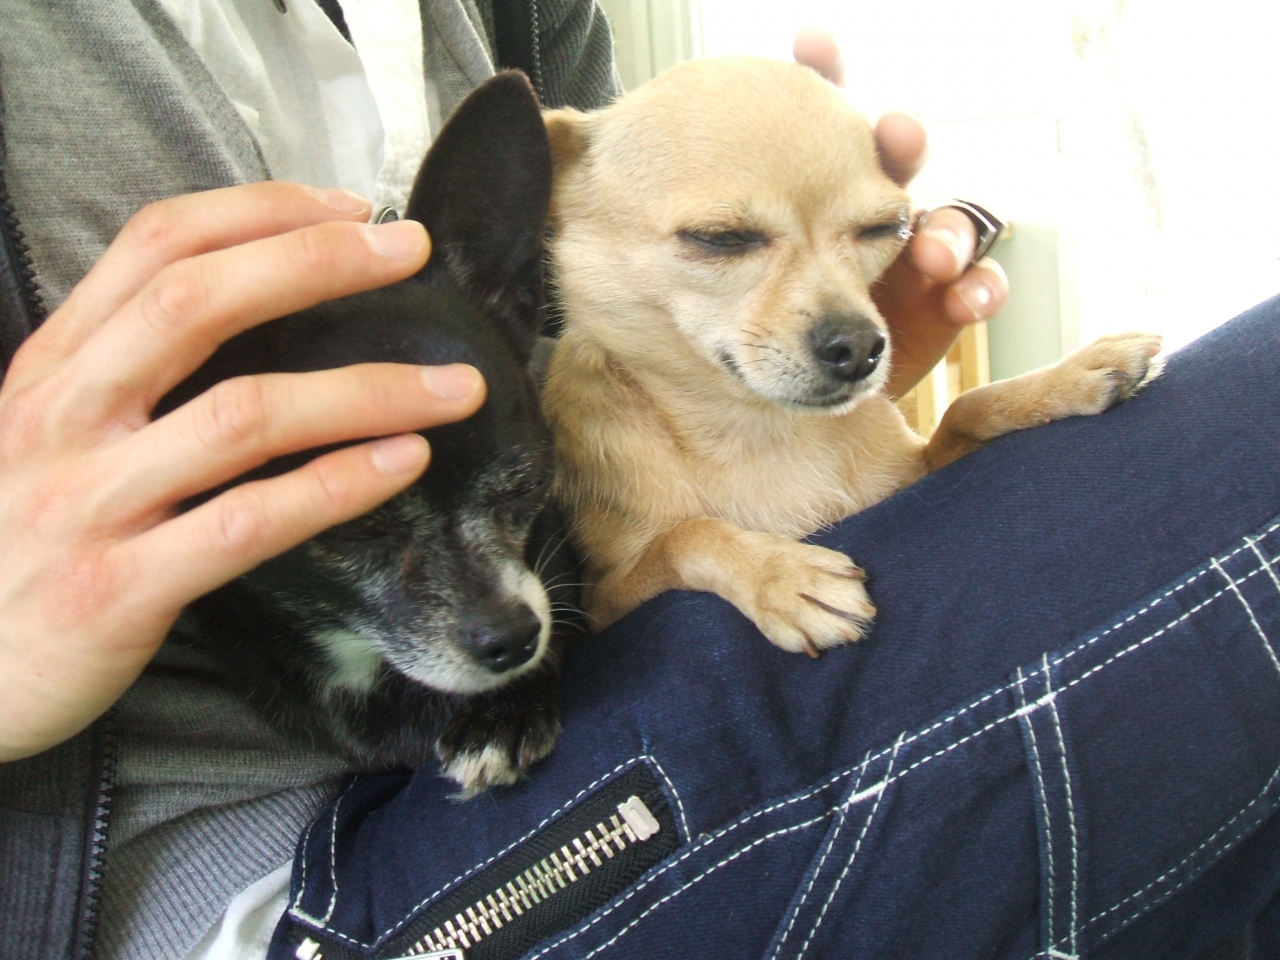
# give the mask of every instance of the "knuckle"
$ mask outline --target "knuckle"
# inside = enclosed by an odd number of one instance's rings
[[[190,325],[193,317],[199,317],[210,301],[210,285],[203,269],[193,262],[184,261],[169,266],[162,270],[138,304],[143,320],[155,330],[167,334]]]
[[[260,490],[251,484],[238,488],[219,499],[217,512],[211,528],[211,550],[216,554],[244,556],[254,553],[269,536],[272,526],[272,518],[268,503]]]
[[[244,377],[220,382],[209,390],[194,419],[194,427],[197,438],[205,447],[216,452],[226,452],[260,445],[265,441],[269,424],[268,403],[263,384],[257,377]]]
[[[356,494],[351,476],[335,459],[326,457],[313,462],[308,468],[312,477],[313,491],[321,509],[330,514],[337,515],[345,514],[350,508]]]
[[[140,209],[126,224],[122,231],[122,237],[132,245],[147,248],[167,249],[173,246],[178,235],[184,228],[183,220],[178,216],[174,203],[162,200],[148,204]]]

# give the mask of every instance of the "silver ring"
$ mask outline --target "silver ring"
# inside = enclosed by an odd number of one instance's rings
[[[978,204],[968,201],[953,199],[934,209],[952,208],[964,213],[973,224],[976,232],[976,239],[971,264],[982,259],[1000,238],[1006,228],[1006,223]]]

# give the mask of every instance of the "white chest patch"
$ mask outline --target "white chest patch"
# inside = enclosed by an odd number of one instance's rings
[[[311,638],[322,648],[331,668],[327,680],[327,687],[331,689],[340,688],[359,694],[367,693],[372,687],[384,662],[382,654],[371,640],[353,631],[335,629],[314,633]]]

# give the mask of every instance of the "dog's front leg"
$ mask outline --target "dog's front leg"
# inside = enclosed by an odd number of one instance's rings
[[[519,781],[533,764],[551,753],[561,729],[559,651],[550,654],[546,665],[493,692],[464,698],[437,741],[435,749],[445,775],[459,784],[458,800],[469,798],[492,786],[513,784]]]
[[[1001,435],[1067,417],[1098,414],[1134,394],[1161,371],[1161,363],[1155,359],[1162,340],[1155,334],[1129,333],[1103,337],[1048,367],[971,390],[961,395],[948,409],[923,452],[929,470],[938,469]]]
[[[863,585],[865,574],[844,554],[822,547],[799,543],[775,534],[748,531],[720,519],[702,518],[680,522],[652,541],[636,563],[610,571],[587,591],[587,607],[597,629],[607,625],[648,599],[670,589],[714,592],[735,605],[776,645],[785,650],[818,656],[819,650],[859,639],[866,634],[875,612]]]

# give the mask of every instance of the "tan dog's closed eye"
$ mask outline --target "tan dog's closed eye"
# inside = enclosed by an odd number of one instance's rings
[[[1051,367],[969,392],[955,402],[928,443],[910,430],[884,390],[892,349],[869,290],[909,239],[909,197],[880,170],[872,129],[835,88],[805,67],[765,60],[730,58],[681,64],[598,114],[547,113],[555,163],[552,259],[566,323],[549,372],[543,406],[557,436],[558,489],[588,560],[587,609],[599,629],[668,588],[712,591],[731,601],[782,649],[810,652],[862,637],[874,614],[860,571],[844,554],[796,541],[873,503],[997,436],[1062,417],[1098,413],[1139,389],[1157,370],[1158,337],[1136,334],[1104,339]]]

